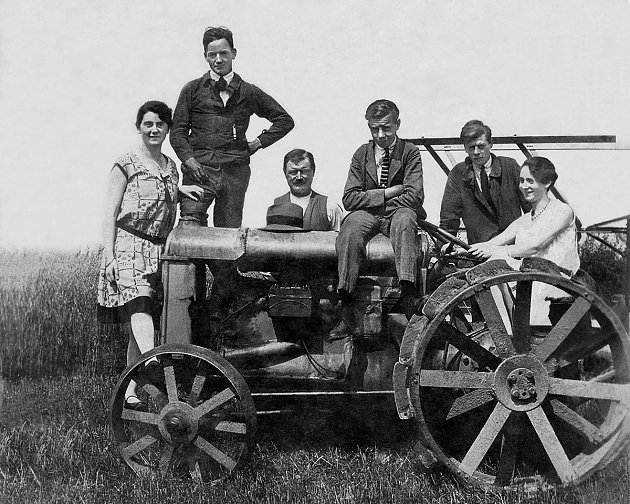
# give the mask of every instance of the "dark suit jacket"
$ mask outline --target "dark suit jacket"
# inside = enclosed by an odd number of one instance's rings
[[[466,229],[468,243],[472,244],[489,240],[504,230],[508,225],[519,217],[523,211],[529,211],[530,207],[519,188],[520,167],[514,159],[506,157],[492,155],[493,160],[489,180],[491,198],[495,208],[491,208],[483,196],[476,182],[470,158],[456,165],[449,174],[442,201],[440,216],[440,227],[453,234],[457,234],[461,218]]]
[[[397,139],[392,152],[388,176],[388,187],[403,184],[405,188],[403,194],[385,201],[383,188],[379,186],[375,156],[375,145],[373,141],[363,145],[357,150],[353,156],[346,183],[342,200],[344,206],[348,211],[363,210],[375,215],[391,218],[394,212],[399,208],[410,208],[416,212],[418,219],[426,219],[426,213],[422,206],[424,200],[422,163],[419,149],[412,143]]]

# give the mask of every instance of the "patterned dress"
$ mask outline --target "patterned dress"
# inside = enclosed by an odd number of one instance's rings
[[[99,273],[97,298],[98,306],[98,320],[103,323],[116,323],[128,321],[130,314],[141,311],[150,313],[157,318],[160,314],[162,297],[159,261],[166,237],[173,227],[175,219],[179,176],[174,162],[166,156],[167,163],[164,170],[149,156],[147,149],[142,146],[124,155],[115,162],[113,169],[120,169],[126,176],[127,182],[118,216],[114,250],[119,272],[119,281],[112,283],[107,282],[105,271],[105,257],[103,256]]]

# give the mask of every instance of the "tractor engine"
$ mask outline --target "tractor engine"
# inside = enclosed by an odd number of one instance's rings
[[[163,343],[192,343],[215,350],[239,367],[277,376],[346,378],[357,353],[377,355],[384,352],[394,360],[407,320],[398,308],[400,295],[390,240],[378,235],[368,243],[366,256],[360,268],[361,276],[357,285],[354,307],[357,327],[351,341],[328,341],[328,333],[337,321],[337,263],[335,244],[337,233],[316,231],[283,233],[244,228],[193,228],[179,226],[170,234],[162,260],[166,296],[161,331]]]

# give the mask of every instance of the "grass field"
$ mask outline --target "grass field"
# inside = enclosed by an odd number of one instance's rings
[[[463,486],[444,473],[424,471],[413,452],[414,426],[397,420],[394,415],[378,415],[370,410],[341,416],[309,411],[294,415],[260,418],[256,444],[249,465],[226,480],[212,486],[178,478],[137,478],[115,451],[109,435],[108,405],[118,374],[123,370],[126,336],[118,329],[103,330],[97,326],[94,313],[95,283],[98,258],[94,251],[74,254],[13,252],[0,252],[0,342],[2,370],[0,412],[0,503],[94,502],[99,503],[183,503],[187,502],[336,503],[400,502],[439,503],[511,503],[522,502],[565,503],[625,503],[630,501],[630,459],[626,456],[580,486],[528,495],[516,493],[487,493]]]

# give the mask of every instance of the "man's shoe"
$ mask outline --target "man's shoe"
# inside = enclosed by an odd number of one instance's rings
[[[334,328],[330,331],[326,341],[330,342],[346,338],[352,336],[356,326],[343,318],[341,318]]]

